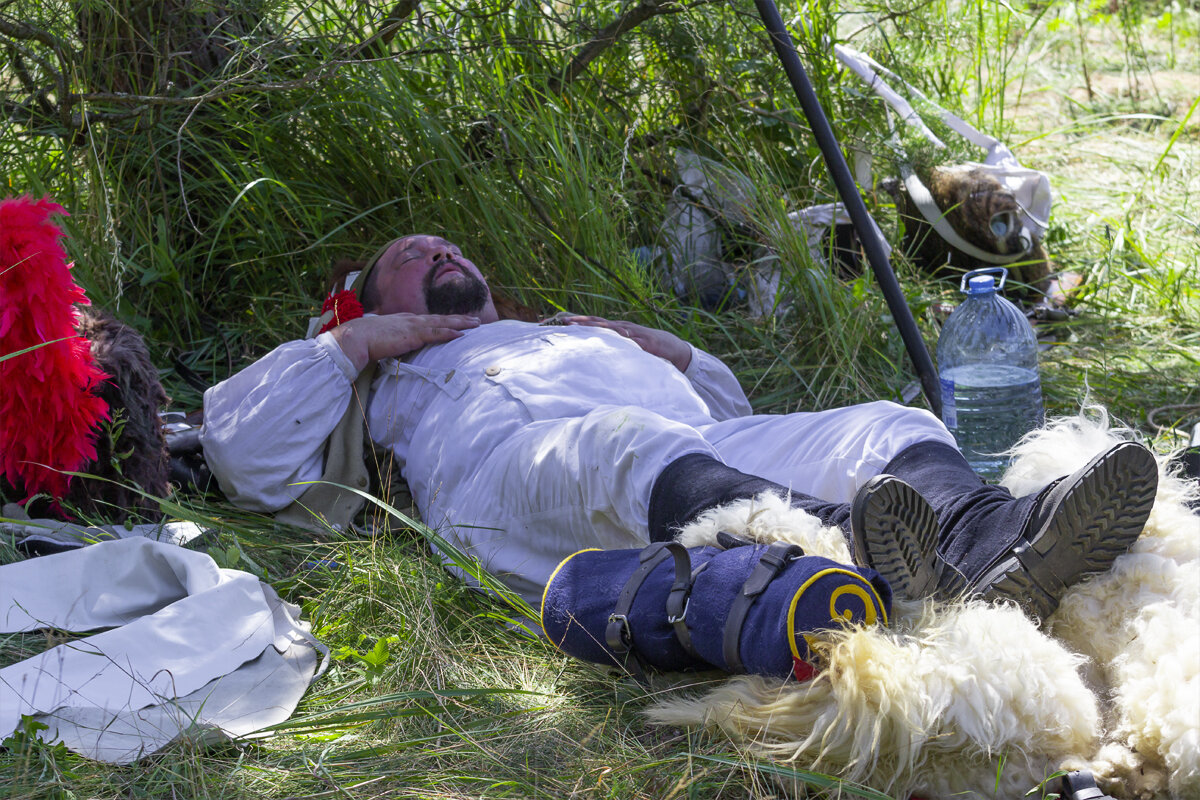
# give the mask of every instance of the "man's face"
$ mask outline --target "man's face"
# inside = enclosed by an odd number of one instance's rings
[[[372,277],[379,302],[374,311],[380,314],[404,312],[418,314],[467,314],[479,317],[482,322],[496,321],[497,317],[485,279],[475,265],[464,257],[456,245],[436,236],[418,235],[405,238],[394,245],[380,258]]]

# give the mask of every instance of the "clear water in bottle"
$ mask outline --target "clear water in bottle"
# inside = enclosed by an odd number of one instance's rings
[[[1008,458],[997,454],[1010,447],[1024,434],[1042,424],[1042,402],[1039,377],[1036,370],[993,364],[969,364],[941,372],[944,420],[953,433],[960,448],[976,472],[986,478],[998,479],[1008,464]]]
[[[1020,437],[1043,423],[1043,408],[1038,370],[1036,337],[1023,312],[999,295],[992,273],[1000,273],[1002,288],[1006,271],[1002,268],[990,268],[967,273],[962,280],[967,297],[945,323],[938,341],[937,352],[943,407],[942,417],[969,463],[983,478],[998,479],[1010,460],[999,454],[1013,446]]]

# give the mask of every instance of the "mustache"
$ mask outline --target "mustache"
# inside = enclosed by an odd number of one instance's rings
[[[426,290],[432,287],[437,273],[442,268],[447,265],[452,265],[463,275],[469,277],[474,277],[463,265],[462,263],[452,258],[448,258],[434,264],[428,269],[426,274],[423,279],[423,285]]]

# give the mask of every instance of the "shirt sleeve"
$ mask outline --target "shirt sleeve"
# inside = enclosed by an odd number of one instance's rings
[[[285,343],[242,371],[206,391],[204,398],[204,420],[200,435],[205,458],[226,497],[240,507],[256,511],[276,511],[288,505],[308,488],[295,483],[321,478],[326,440],[348,408],[356,371],[329,332],[316,338]]]
[[[693,387],[708,406],[714,419],[719,421],[750,415],[752,410],[744,392],[733,373],[724,363],[714,356],[693,346],[691,360],[684,374],[691,383]]]

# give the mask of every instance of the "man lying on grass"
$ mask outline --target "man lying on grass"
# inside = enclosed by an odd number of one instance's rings
[[[1150,451],[1125,442],[1036,494],[1019,498],[976,477],[945,427],[929,412],[882,401],[812,413],[755,415],[731,371],[716,358],[661,330],[593,317],[556,318],[557,327],[499,318],[485,278],[454,244],[436,236],[414,235],[391,241],[369,262],[357,284],[365,314],[312,338],[287,343],[206,393],[202,439],[206,458],[229,499],[251,510],[274,511],[286,507],[327,470],[327,441],[349,408],[363,408],[370,437],[397,458],[423,520],[534,604],[558,563],[581,548],[628,549],[667,539],[705,509],[770,490],[846,533],[856,562],[879,571],[896,593],[914,598],[936,594],[1010,598],[1041,618],[1053,611],[1066,589],[1088,573],[1104,570],[1137,539],[1153,504],[1158,474]],[[355,397],[354,382],[373,364],[376,370],[367,396]]]

